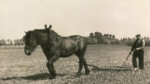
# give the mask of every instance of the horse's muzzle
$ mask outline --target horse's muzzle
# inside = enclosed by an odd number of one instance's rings
[[[26,55],[31,55],[32,50],[31,49],[27,49],[25,46],[24,51]]]
[[[24,50],[26,55],[31,55],[31,50],[25,49]]]

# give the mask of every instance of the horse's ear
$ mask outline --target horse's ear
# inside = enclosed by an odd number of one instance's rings
[[[50,25],[49,28],[50,30],[52,27],[52,25]]]
[[[44,25],[45,29],[47,29],[47,24]]]

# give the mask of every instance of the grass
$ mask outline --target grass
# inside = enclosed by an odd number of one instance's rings
[[[95,66],[93,67],[89,66],[90,72],[91,70],[90,75],[84,75],[84,67],[82,71],[82,75],[80,78],[76,77],[75,77],[79,67],[77,62],[74,61],[78,61],[78,58],[74,55],[70,57],[66,58],[61,58],[57,61],[54,64],[57,74],[58,74],[56,78],[52,80],[48,79],[49,75],[49,73],[46,67],[46,63],[47,61],[41,49],[39,48],[30,56],[26,56],[24,53],[23,49],[6,49],[0,50],[0,84],[148,84],[150,76],[149,71],[150,73],[150,56],[149,58],[150,51],[150,47],[146,47],[145,52],[145,68],[139,75],[139,72],[132,73],[131,69],[132,67],[131,61],[131,57],[129,57],[129,61],[126,62],[129,64],[124,67],[120,67],[124,61],[130,50],[130,47],[122,46],[108,46],[102,45],[100,46],[88,46],[85,56],[86,59],[88,64]]]

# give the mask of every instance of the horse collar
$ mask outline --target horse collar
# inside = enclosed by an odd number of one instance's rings
[[[50,37],[52,40],[51,31],[50,29],[49,29],[47,29],[47,46],[48,46],[50,42]]]

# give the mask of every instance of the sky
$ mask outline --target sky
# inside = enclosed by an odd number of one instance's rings
[[[28,32],[26,31],[37,29],[43,29],[45,24],[49,25],[50,24],[52,25],[52,29],[58,33],[59,35],[66,36],[78,34],[79,35],[85,36],[89,36],[89,33],[94,32],[100,32],[103,34],[111,34],[115,35],[118,39],[125,37],[133,37],[137,34],[141,34],[143,36],[150,37],[150,1],[148,0],[0,0],[0,39],[10,39],[12,40],[22,38],[24,34],[25,35],[24,31]]]

